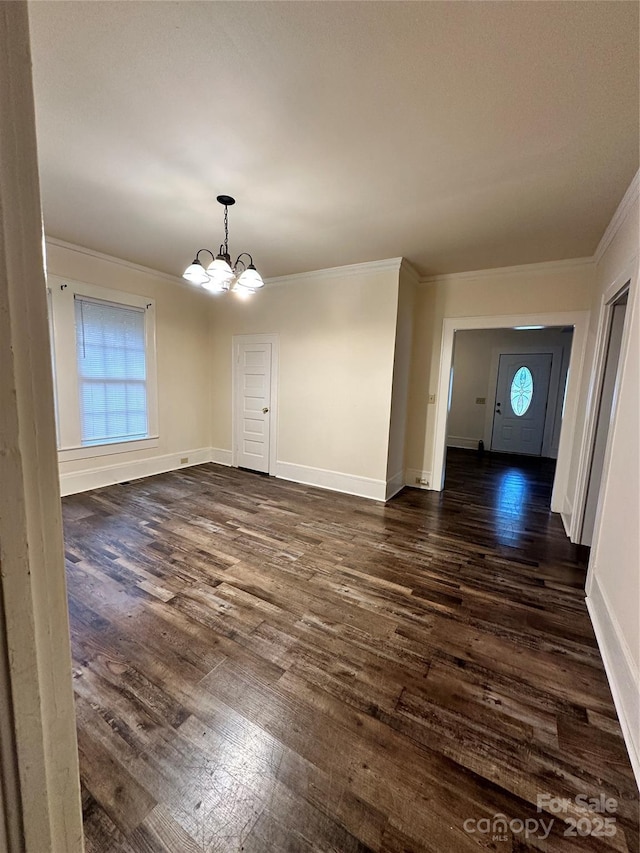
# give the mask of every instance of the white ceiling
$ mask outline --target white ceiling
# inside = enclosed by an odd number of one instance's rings
[[[234,195],[239,203],[230,210],[230,250],[252,252],[259,270],[269,276],[399,256],[406,256],[422,273],[442,273],[591,255],[638,166],[638,4],[634,2],[339,2],[122,2],[45,0],[30,3],[34,79],[45,225],[48,235],[178,275],[200,247],[216,248],[222,239],[222,210],[214,200],[220,192]]]

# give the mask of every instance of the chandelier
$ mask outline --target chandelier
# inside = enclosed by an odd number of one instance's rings
[[[235,204],[235,199],[227,195],[219,195],[216,200],[224,207],[224,225],[225,235],[224,244],[221,244],[217,256],[209,249],[199,249],[193,261],[183,273],[183,277],[192,283],[198,285],[211,292],[218,293],[232,291],[241,297],[247,297],[263,286],[264,282],[253,263],[252,256],[246,252],[241,252],[232,266],[228,246],[228,207]],[[204,252],[212,257],[211,263],[205,268],[199,259],[199,255]],[[248,258],[248,265],[242,258]]]

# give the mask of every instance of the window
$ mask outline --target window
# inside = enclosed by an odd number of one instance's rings
[[[510,400],[512,409],[515,415],[519,417],[524,415],[528,410],[532,400],[533,392],[533,378],[531,372],[527,366],[522,366],[517,369],[511,384],[510,395]]]
[[[53,352],[60,459],[67,460],[153,446],[157,446],[157,422],[154,303],[146,298],[49,276],[52,314]]]
[[[147,414],[145,333],[143,309],[94,301],[81,296],[75,296],[76,332],[76,348],[82,445],[98,444],[110,441],[138,439],[148,436]]]

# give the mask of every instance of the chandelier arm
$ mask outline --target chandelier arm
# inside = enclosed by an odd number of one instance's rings
[[[245,269],[247,268],[247,264],[241,259],[243,255],[247,256],[249,259],[250,265],[253,265],[253,259],[250,253],[246,252],[241,252],[238,256],[235,263],[234,267],[237,267],[238,263],[242,263],[242,264]]]
[[[206,252],[210,254],[213,260],[215,260],[215,256],[212,251],[206,248],[201,248],[196,254],[196,260],[199,260],[199,254],[202,252]]]

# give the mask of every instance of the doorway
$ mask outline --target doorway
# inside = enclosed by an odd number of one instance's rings
[[[233,444],[233,465],[261,473],[274,474],[276,455],[276,424],[278,339],[277,335],[239,335],[233,337],[232,383],[233,391],[233,422],[232,426]]]
[[[607,338],[605,346],[605,355],[604,366],[597,410],[596,422],[587,480],[586,494],[582,521],[579,538],[579,544],[591,546],[594,531],[610,424],[614,407],[628,298],[628,288],[611,304],[607,321]]]
[[[573,326],[530,330],[506,329],[471,329],[455,331],[451,394],[448,416],[446,441],[447,447],[477,449],[481,440],[487,450],[540,457],[557,458],[568,369],[573,347]]]
[[[558,422],[554,427],[554,449],[557,445],[557,460],[551,500],[551,511],[561,513],[566,513],[568,481],[581,379],[581,371],[585,356],[589,313],[585,311],[572,311],[535,314],[500,315],[445,318],[443,325],[438,384],[435,403],[434,448],[431,476],[432,488],[440,492],[444,485],[448,424],[451,399],[454,337],[459,330],[503,329],[520,330],[553,326],[573,328],[573,338],[565,388],[564,401]]]

